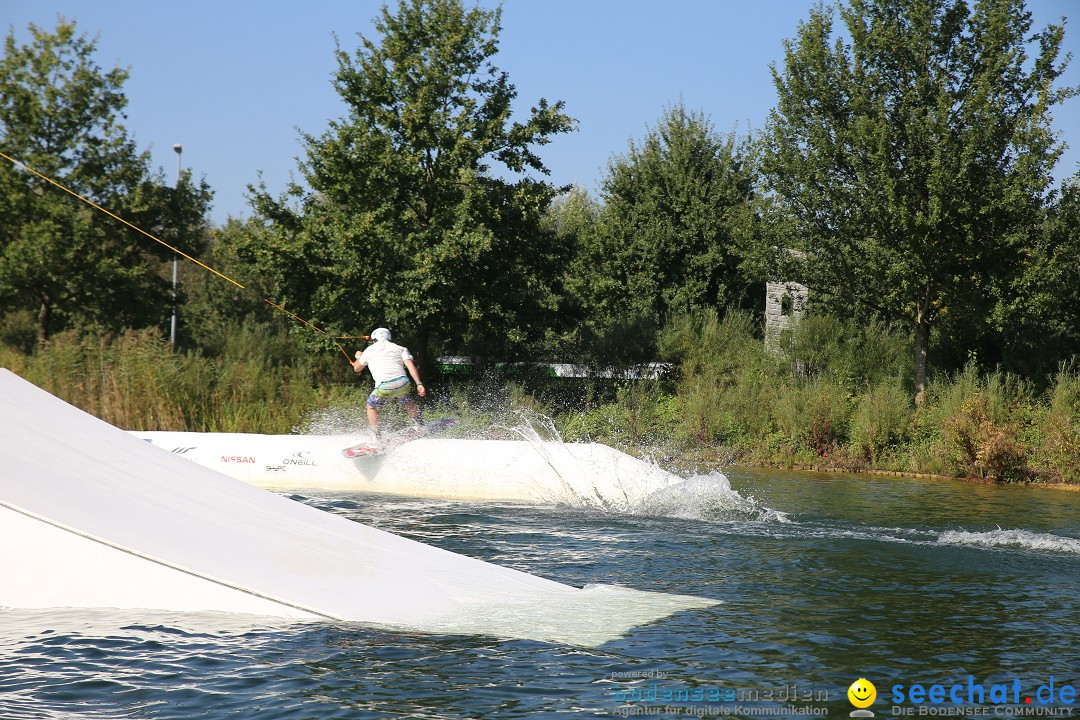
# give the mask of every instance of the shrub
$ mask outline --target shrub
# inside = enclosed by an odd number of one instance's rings
[[[1071,367],[1062,365],[1047,393],[1047,402],[1037,421],[1037,432],[1038,442],[1034,453],[1035,463],[1068,482],[1080,482],[1080,374]]]
[[[852,450],[859,456],[875,464],[883,451],[904,441],[907,437],[913,414],[912,398],[904,389],[899,379],[879,383],[856,399],[856,407],[852,416],[850,434]]]
[[[835,317],[809,314],[800,320],[795,330],[790,336],[789,347],[789,357],[798,371],[811,377],[816,377],[824,373],[842,377],[847,374],[841,359],[847,354],[845,330],[843,323]]]
[[[721,318],[715,309],[709,309],[699,314],[679,316],[663,330],[660,339],[660,349],[662,356],[678,363],[682,377],[702,375],[724,382],[731,382],[740,370],[751,368],[763,369],[767,365],[776,365],[764,351],[763,344],[755,335],[753,318],[749,312],[732,309]]]
[[[37,326],[34,316],[29,310],[20,309],[8,312],[0,317],[0,346],[10,346],[11,349],[20,351],[24,354],[29,354],[36,343],[37,333]]]
[[[565,440],[574,441],[599,441],[624,449],[638,449],[665,445],[675,436],[681,413],[685,412],[676,397],[664,392],[657,384],[649,381],[631,381],[622,385],[618,390],[615,402],[602,405],[589,411],[572,414],[562,422],[560,430]]]
[[[932,410],[926,414],[941,428],[942,451],[954,471],[974,476],[992,478],[998,481],[1022,479],[1027,473],[1026,453],[1021,438],[1022,430],[1030,418],[1032,406],[1030,385],[1015,376],[996,372],[984,378],[979,377],[972,363],[961,373],[938,388],[936,413]]]
[[[834,452],[844,441],[851,414],[851,401],[846,389],[840,384],[827,378],[821,377],[809,381],[792,379],[778,386],[774,408],[774,420],[784,440],[796,451],[807,449],[820,457]]]
[[[661,350],[665,358],[677,362],[679,367],[677,393],[681,416],[677,425],[677,433],[684,440],[700,444],[718,441],[739,443],[743,437],[768,427],[771,421],[768,406],[770,376],[775,375],[776,361],[765,352],[762,342],[755,336],[752,316],[745,311],[731,310],[721,319],[715,310],[707,310],[700,315],[677,317],[661,335]]]
[[[793,334],[788,336],[788,357],[795,372],[813,377],[825,375],[842,384],[853,393],[858,393],[896,377],[907,378],[910,373],[911,344],[906,334],[895,328],[874,320],[862,325],[853,320],[843,321],[831,316],[810,314],[801,319]]]

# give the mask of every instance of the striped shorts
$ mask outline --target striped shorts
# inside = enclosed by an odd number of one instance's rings
[[[396,399],[403,403],[410,401],[409,392],[413,385],[407,376],[401,376],[378,384],[370,394],[366,403],[373,408],[379,408],[384,406]]]

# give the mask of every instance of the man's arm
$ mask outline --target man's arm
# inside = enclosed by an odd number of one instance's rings
[[[404,364],[408,370],[417,388],[417,394],[422,397],[426,395],[426,388],[420,379],[417,367],[412,359],[405,359]]]
[[[361,373],[366,365],[366,361],[363,359],[361,350],[356,353],[356,358],[354,362],[352,362],[352,367],[356,373]]]

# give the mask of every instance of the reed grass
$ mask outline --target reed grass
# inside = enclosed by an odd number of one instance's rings
[[[1080,483],[1080,373],[1075,365],[1063,365],[1053,379],[1047,393],[1047,402],[1039,409],[1034,425],[1036,442],[1032,456],[1032,460],[1045,476],[1065,482]]]
[[[0,347],[0,363],[54,395],[118,427],[133,430],[207,431],[287,433],[303,422],[306,415],[336,404],[357,402],[355,394],[336,384],[319,384],[317,377],[318,365],[301,359],[289,365],[275,365],[254,346],[262,341],[255,332],[238,334],[237,346],[223,357],[207,358],[196,352],[172,352],[160,333],[153,330],[131,330],[115,335],[80,335],[73,332],[60,333],[28,355],[10,347]]]
[[[652,421],[656,429],[649,447],[666,446],[667,454],[725,458],[746,464],[807,465],[976,477],[1004,481],[1039,479],[1080,482],[1080,375],[1073,366],[1063,367],[1044,394],[1037,393],[1030,381],[1004,372],[981,373],[973,363],[953,374],[941,374],[931,379],[925,404],[916,410],[909,371],[910,341],[892,328],[872,323],[864,328],[830,318],[804,318],[796,335],[787,337],[781,356],[769,356],[748,314],[707,312],[675,319],[662,334],[662,351],[679,366],[675,394],[650,400],[662,406],[648,410],[648,393],[625,394],[575,418],[574,425],[593,437],[631,446],[638,417],[671,416],[671,423]]]

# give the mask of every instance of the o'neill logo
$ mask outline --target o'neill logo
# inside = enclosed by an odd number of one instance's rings
[[[255,464],[255,456],[250,456],[223,455],[221,458],[221,462],[226,463],[248,463]]]
[[[283,459],[282,464],[287,465],[316,466],[316,463],[308,458],[309,451],[301,450],[293,453],[293,457]]]
[[[197,446],[189,446],[187,447],[177,447],[173,448],[171,452],[174,454],[183,455],[191,451],[196,449]]]

